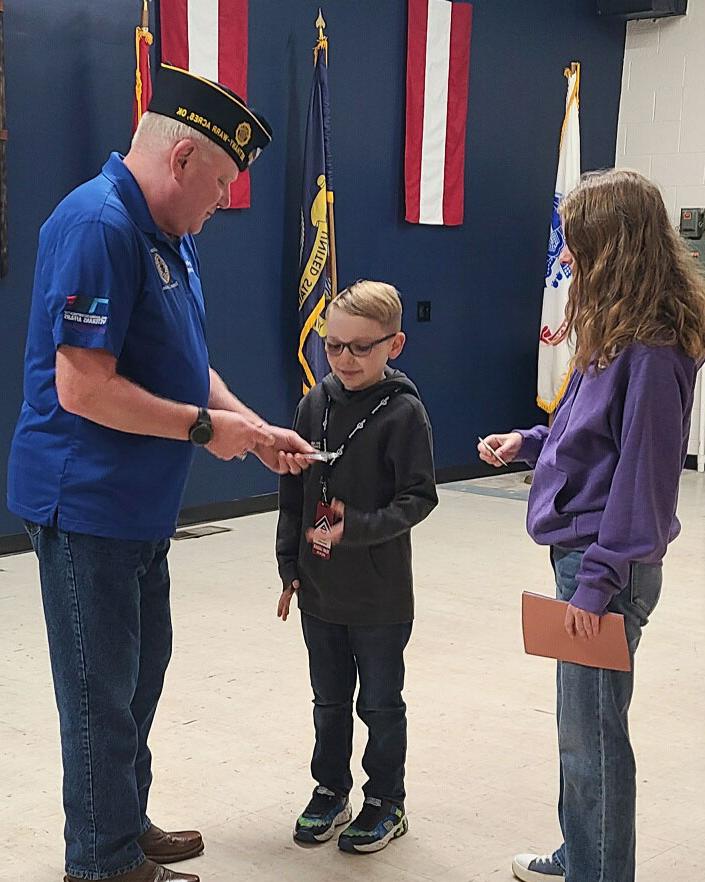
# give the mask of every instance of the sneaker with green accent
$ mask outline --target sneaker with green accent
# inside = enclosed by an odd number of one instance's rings
[[[338,840],[339,849],[349,853],[369,853],[381,850],[391,841],[404,835],[408,829],[408,823],[403,806],[398,805],[387,800],[383,800],[372,797],[366,797],[362,810],[352,823],[342,832]]]
[[[334,836],[337,827],[348,822],[352,815],[351,807],[347,797],[337,795],[326,787],[320,785],[315,788],[311,799],[301,815],[297,819],[293,836],[294,840],[300,843],[312,844],[325,842]]]

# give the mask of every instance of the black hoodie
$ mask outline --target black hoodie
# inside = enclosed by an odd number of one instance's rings
[[[328,622],[349,625],[373,625],[411,622],[414,612],[410,530],[437,506],[430,422],[415,385],[401,372],[386,368],[384,380],[364,390],[349,393],[332,372],[298,404],[293,428],[316,447],[321,447],[323,419],[329,395],[331,400],[326,449],[337,450],[345,441],[345,453],[331,466],[316,462],[300,476],[285,475],[280,480],[276,549],[280,576],[285,586],[299,578],[298,604],[301,611]],[[304,530],[313,527],[323,474],[327,474],[328,500],[339,499],[346,505],[343,540],[333,547],[328,561],[313,554]],[[367,422],[348,442],[348,435],[362,419]],[[388,395],[389,402],[372,415],[372,410]]]

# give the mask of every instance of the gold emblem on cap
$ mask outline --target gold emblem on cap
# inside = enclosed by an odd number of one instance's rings
[[[242,147],[246,146],[251,139],[252,133],[250,123],[242,121],[238,126],[235,133],[235,138],[238,145]]]

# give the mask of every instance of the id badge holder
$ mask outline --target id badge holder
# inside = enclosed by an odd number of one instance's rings
[[[330,539],[330,535],[332,528],[340,519],[335,515],[330,506],[322,501],[319,501],[316,509],[312,547],[313,554],[320,558],[327,560],[330,559],[332,546]]]

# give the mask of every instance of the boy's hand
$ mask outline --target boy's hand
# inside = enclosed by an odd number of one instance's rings
[[[277,616],[283,620],[281,621],[286,621],[288,617],[292,598],[296,590],[300,587],[300,583],[298,579],[295,579],[288,587],[284,587],[278,603]]]
[[[307,542],[312,543],[318,538],[325,543],[329,543],[333,546],[339,543],[343,539],[345,505],[341,500],[333,499],[330,505],[331,512],[338,520],[332,527],[330,532],[319,537],[314,528],[307,528],[306,533]]]

